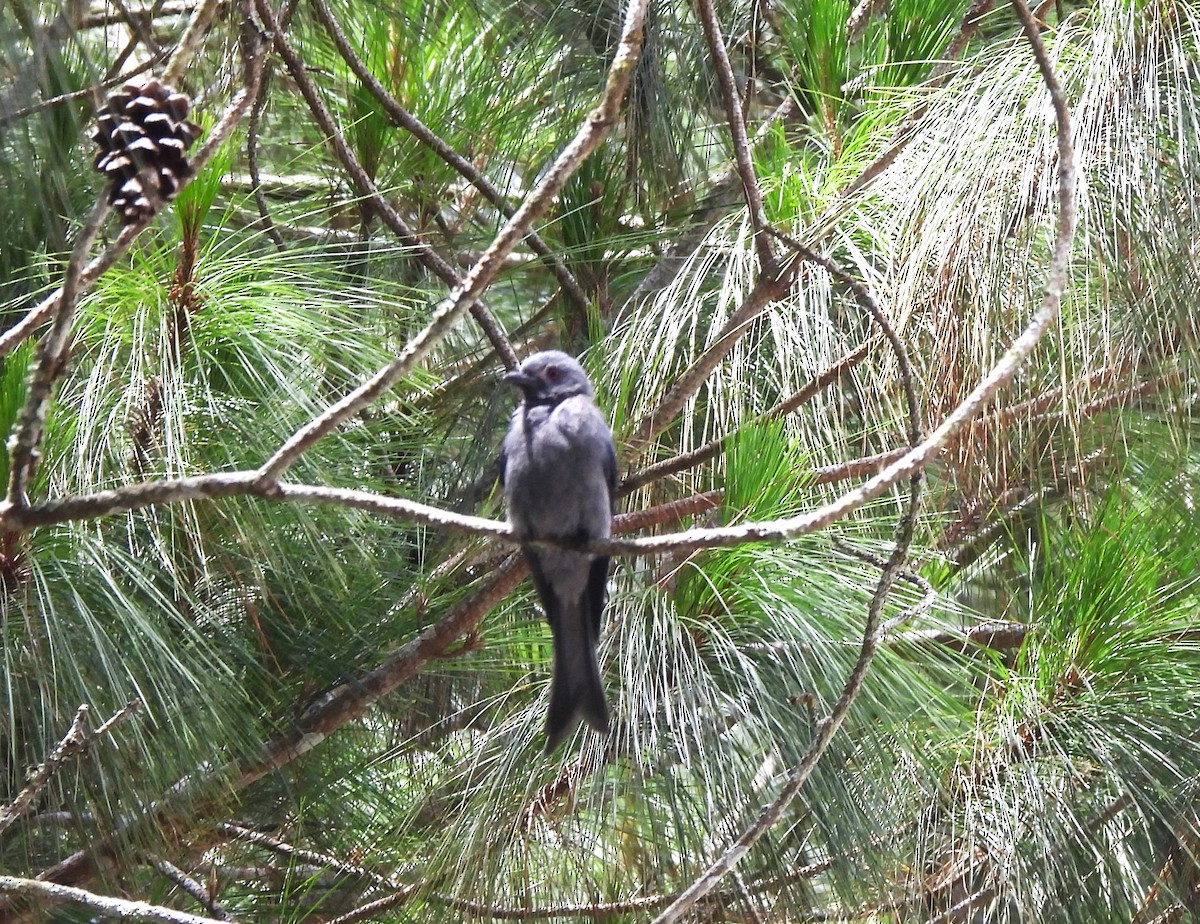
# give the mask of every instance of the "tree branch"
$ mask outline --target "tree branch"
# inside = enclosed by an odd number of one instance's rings
[[[0,129],[15,122],[71,101],[93,96],[99,90],[106,90],[129,81],[133,78],[155,67],[165,55],[155,55],[135,66],[130,70],[105,80],[96,86],[91,86],[75,91],[64,93],[7,113],[0,113]]]
[[[293,860],[300,860],[323,870],[334,870],[345,875],[369,880],[373,885],[392,890],[403,889],[402,885],[371,870],[350,864],[330,855],[293,846],[268,835],[231,823],[224,823],[217,826],[217,832],[232,839],[252,844]]]
[[[712,0],[695,0],[697,11],[710,51],[721,90],[737,168],[755,237],[755,243],[760,266],[764,272],[770,272],[775,263],[775,254],[766,230],[768,223],[751,155],[743,111],[734,76]]]
[[[194,9],[183,34],[162,75],[163,81],[173,85],[179,83],[199,48],[221,3],[221,0],[203,0]]]
[[[28,483],[33,478],[39,459],[45,421],[55,382],[65,374],[72,332],[76,299],[81,290],[81,279],[85,261],[110,211],[107,192],[102,192],[81,230],[79,238],[68,261],[52,327],[39,346],[36,366],[30,376],[26,400],[18,416],[15,430],[8,443],[10,458],[10,476],[3,508],[22,508],[28,505]]]
[[[99,895],[82,889],[39,880],[0,875],[0,891],[11,892],[36,899],[42,902],[69,902],[85,906],[106,915],[118,918],[155,921],[161,924],[220,924],[219,919],[204,917],[145,902],[128,900]]]
[[[0,835],[28,810],[34,799],[46,785],[63,762],[86,747],[87,740],[84,725],[90,707],[84,703],[79,708],[65,736],[37,769],[29,783],[10,803],[0,808]]]
[[[723,452],[727,443],[732,438],[732,433],[726,433],[696,449],[653,464],[624,478],[618,487],[618,496],[624,496],[644,485],[664,477],[690,469],[708,462]],[[857,349],[841,358],[817,375],[795,393],[754,419],[755,423],[787,416],[858,364],[867,354],[869,343],[864,341]]]
[[[0,835],[5,831],[27,811],[34,800],[66,760],[85,751],[93,741],[107,734],[116,725],[140,706],[139,700],[132,700],[91,733],[83,727],[91,708],[85,703],[79,707],[67,733],[42,764],[36,769],[31,780],[12,802],[0,808]]]
[[[199,883],[190,877],[183,871],[165,859],[157,859],[152,861],[152,865],[162,876],[188,894],[215,919],[230,924],[236,924],[236,919],[210,898],[207,890]]]

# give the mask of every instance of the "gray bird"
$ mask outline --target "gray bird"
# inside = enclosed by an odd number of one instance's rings
[[[536,353],[503,378],[521,390],[523,400],[512,417],[501,454],[501,474],[509,520],[518,539],[555,539],[579,544],[610,537],[617,472],[612,434],[594,402],[594,390],[578,361],[561,351]],[[521,546],[553,634],[554,662],[546,727],[547,753],[556,749],[582,719],[598,732],[609,733],[609,715],[596,657],[610,558],[578,552],[525,545]]]

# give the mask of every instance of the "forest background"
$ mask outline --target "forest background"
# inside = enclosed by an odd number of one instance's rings
[[[1016,0],[649,0],[388,0],[7,0],[0,15],[0,430],[10,434],[0,509],[0,918],[7,922],[127,916],[165,922],[543,920],[1171,922],[1196,919],[1199,685],[1195,422],[1200,4],[1167,0]],[[554,346],[582,356],[616,436],[622,484],[601,662],[616,723],[609,739],[586,733],[543,755],[550,636],[502,520],[495,457],[514,398],[498,378],[519,356]],[[115,213],[90,130],[110,93],[153,74],[189,98],[199,140],[166,170],[195,175],[173,201]]]

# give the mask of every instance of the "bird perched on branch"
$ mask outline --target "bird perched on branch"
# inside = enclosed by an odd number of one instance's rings
[[[514,413],[502,449],[501,468],[509,521],[518,540],[552,540],[581,544],[610,537],[617,472],[612,433],[594,402],[594,390],[578,361],[560,350],[535,353],[503,378],[522,392],[522,402]],[[609,558],[577,551],[521,545],[552,631],[554,646],[554,662],[546,727],[548,753],[556,749],[581,719],[601,734],[609,733],[609,717],[596,652],[606,594]]]

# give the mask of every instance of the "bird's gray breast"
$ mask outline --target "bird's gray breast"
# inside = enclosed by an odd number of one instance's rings
[[[509,520],[519,536],[535,538],[566,538],[583,540],[608,537],[611,532],[611,501],[604,467],[612,437],[594,404],[581,396],[551,406],[518,407],[505,442],[506,467],[505,488]]]

